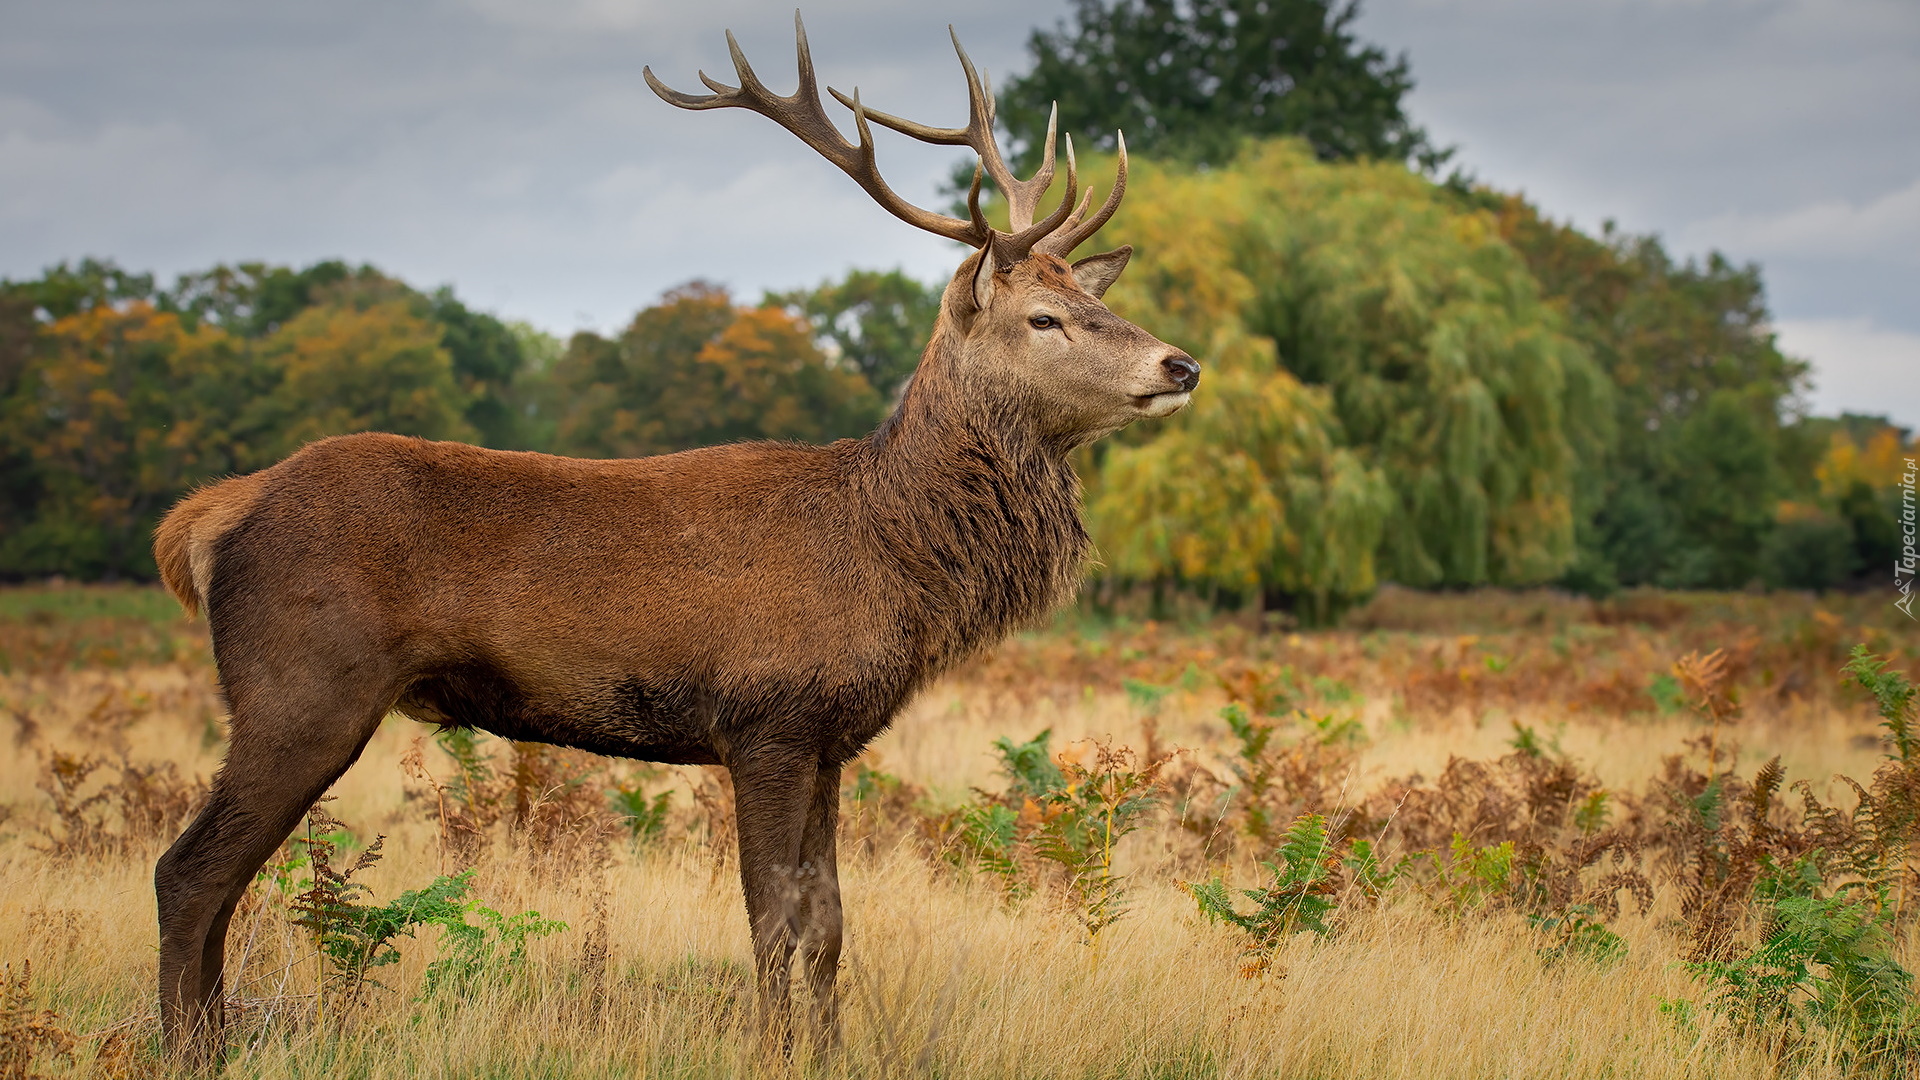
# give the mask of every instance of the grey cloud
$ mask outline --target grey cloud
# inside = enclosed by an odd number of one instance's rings
[[[855,265],[904,265],[921,276],[943,275],[955,259],[949,244],[896,226],[843,177],[759,117],[680,113],[656,99],[640,78],[643,63],[674,84],[698,87],[694,68],[729,74],[722,28],[731,23],[762,74],[777,88],[793,82],[791,7],[747,4],[482,3],[465,4],[167,5],[96,3],[9,6],[0,73],[0,273],[28,274],[57,259],[97,253],[167,273],[249,256],[296,262],[334,255],[371,260],[419,282],[455,281],[470,298],[557,329],[616,323],[663,288],[696,275],[732,283],[744,293],[813,280]],[[935,12],[845,1],[809,8],[809,32],[823,77],[897,111],[957,122],[965,96],[942,21]],[[1002,72],[1018,59],[1032,8],[1003,2],[971,5],[959,30],[978,61]],[[882,154],[900,189],[930,202],[955,153],[889,138]]]
[[[859,264],[942,277],[957,260],[952,245],[899,226],[828,165],[757,116],[681,113],[656,100],[639,78],[644,63],[672,85],[696,89],[695,68],[729,74],[722,29],[730,25],[771,86],[792,85],[791,6],[731,0],[694,4],[609,0],[278,3],[0,0],[0,274],[26,275],[57,259],[96,254],[167,273],[248,257],[295,263],[332,255],[373,261],[419,283],[453,282],[470,300],[557,330],[616,324],[665,287],[695,276],[731,283],[742,296],[819,279]],[[1719,245],[1737,259],[1762,259],[1783,324],[1865,327],[1883,369],[1888,335],[1909,337],[1920,369],[1920,316],[1910,206],[1920,166],[1920,10],[1904,0],[1616,0],[1579,4],[1493,0],[1369,0],[1361,34],[1414,59],[1413,112],[1487,181],[1527,191],[1553,213],[1592,227],[1609,216],[1631,231],[1660,231],[1682,255]],[[981,66],[1001,76],[1024,66],[1027,34],[1065,12],[1065,0],[987,0],[955,7],[835,0],[805,9],[821,77],[890,111],[956,124],[965,98],[945,30],[950,19]],[[883,135],[883,166],[905,194],[929,202],[957,155]],[[1839,332],[1820,337],[1823,368],[1845,367]],[[1920,401],[1901,414],[1920,423]]]
[[[1714,218],[1778,217],[1818,203],[1868,204],[1920,182],[1920,10],[1903,0],[1700,0],[1688,4],[1629,0],[1574,5],[1497,3],[1469,0],[1374,0],[1362,22],[1374,37],[1411,49],[1419,82],[1411,107],[1442,139],[1460,143],[1463,160],[1499,186],[1526,189],[1551,210],[1593,228],[1610,216],[1627,228],[1698,242],[1687,230]]]
[[[1904,0],[1606,0],[1577,4],[1496,0],[1371,0],[1361,21],[1366,36],[1411,53],[1418,82],[1410,107],[1441,141],[1459,143],[1462,163],[1501,188],[1523,190],[1554,215],[1594,229],[1609,217],[1631,232],[1659,232],[1677,256],[1698,256],[1717,248],[1738,261],[1761,261],[1784,345],[1816,362],[1815,405],[1891,414],[1920,427],[1920,250],[1914,241],[1920,188],[1920,7]]]

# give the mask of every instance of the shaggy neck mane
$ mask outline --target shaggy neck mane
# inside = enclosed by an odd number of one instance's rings
[[[1046,440],[1022,403],[963,382],[959,361],[964,338],[943,311],[922,362],[897,410],[861,445],[857,483],[867,511],[862,517],[879,554],[897,564],[913,591],[901,620],[935,673],[1037,621],[1073,595],[1089,543],[1080,518],[1080,487],[1064,446]]]

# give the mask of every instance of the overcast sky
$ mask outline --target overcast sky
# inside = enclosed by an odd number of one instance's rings
[[[59,259],[94,255],[170,275],[224,261],[368,260],[421,286],[451,283],[468,302],[558,333],[617,325],[668,286],[697,276],[730,284],[740,296],[817,281],[852,267],[902,267],[925,279],[944,277],[957,259],[950,244],[898,225],[842,175],[763,119],[746,113],[686,114],[655,99],[639,76],[644,63],[673,85],[697,90],[694,69],[727,72],[722,28],[731,27],[777,91],[792,85],[791,7],[745,0],[665,3],[654,0],[336,0],[323,4],[251,0],[0,0],[0,275],[24,277]],[[1897,0],[1371,0],[1360,21],[1363,36],[1413,59],[1412,114],[1484,181],[1525,192],[1557,218],[1659,234],[1681,256],[1716,250],[1762,263],[1783,344],[1816,363],[1815,409],[1883,412],[1920,427],[1920,3]],[[977,63],[999,76],[1023,69],[1028,31],[1065,11],[1063,0],[977,0],[950,5],[821,0],[804,9],[822,79],[887,110],[946,124],[963,118],[964,93],[944,32],[953,21]],[[898,189],[927,203],[957,153],[888,138],[882,164]]]

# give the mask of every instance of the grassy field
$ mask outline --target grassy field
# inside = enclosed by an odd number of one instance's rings
[[[1629,594],[1602,604],[1544,593],[1425,595],[1390,591],[1328,633],[1263,632],[1245,617],[1167,623],[1075,612],[936,685],[848,772],[842,846],[847,918],[845,1050],[782,1067],[754,1056],[747,933],[730,843],[724,771],[649,766],[455,736],[394,716],[324,806],[325,819],[287,846],[244,903],[229,939],[230,1073],[239,1076],[725,1076],[790,1069],[800,1075],[991,1077],[1712,1077],[1905,1075],[1916,1040],[1905,970],[1919,964],[1907,855],[1920,772],[1841,668],[1854,644],[1920,671],[1920,633],[1882,597]],[[69,586],[0,590],[0,951],[12,987],[0,1007],[0,1075],[158,1075],[152,863],[184,821],[222,753],[223,723],[202,625],[187,623],[155,589]],[[438,881],[436,917],[369,945],[365,913]]]

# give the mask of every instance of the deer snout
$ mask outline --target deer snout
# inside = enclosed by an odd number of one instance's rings
[[[1169,378],[1183,391],[1193,391],[1200,380],[1201,367],[1199,363],[1186,354],[1177,352],[1164,357],[1161,363]]]

